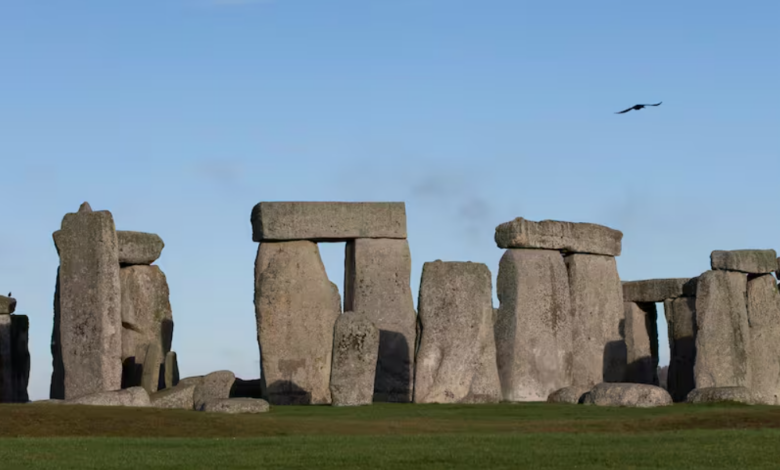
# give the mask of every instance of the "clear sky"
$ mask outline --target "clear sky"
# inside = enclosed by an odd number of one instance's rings
[[[110,209],[118,229],[157,232],[167,244],[159,263],[169,280],[175,324],[174,343],[183,377],[227,368],[245,379],[259,376],[253,297],[253,266],[257,245],[252,242],[249,218],[254,203],[270,200],[406,201],[413,266],[412,287],[416,299],[422,263],[435,260],[486,262],[495,278],[501,253],[493,241],[495,225],[516,217],[599,223],[624,231],[623,253],[617,260],[622,280],[695,276],[708,269],[713,249],[780,248],[780,28],[780,1],[689,1],[353,0],[132,0],[2,0],[0,10],[0,291],[12,291],[19,302],[18,313],[30,315],[31,399],[47,398],[51,369],[52,304],[58,257],[51,237],[65,215],[87,200],[95,210]],[[343,244],[320,246],[331,280],[343,285]],[[632,104],[662,102],[661,106],[621,115],[613,114]],[[661,359],[669,361],[665,322],[661,321]]]

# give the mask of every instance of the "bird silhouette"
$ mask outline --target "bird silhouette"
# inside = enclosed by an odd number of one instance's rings
[[[616,112],[616,114],[622,114],[632,110],[640,110],[647,106],[658,106],[663,103],[661,102],[660,102],[656,104],[637,104],[629,108],[619,112]]]
[[[10,291],[8,294],[9,299],[11,296],[12,298],[12,294]]]

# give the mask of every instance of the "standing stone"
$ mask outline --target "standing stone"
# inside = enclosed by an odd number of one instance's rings
[[[750,335],[746,304],[747,276],[743,273],[723,271],[707,271],[699,277],[696,301],[696,360],[694,369],[696,388],[704,388],[734,386],[750,387],[751,375],[748,359]]]
[[[487,266],[481,263],[461,262],[446,262],[438,261],[425,263],[423,267],[418,305],[422,337],[417,357],[414,396],[415,403],[496,403],[502,398],[496,362],[496,351],[493,333],[492,318],[493,314],[491,276]]]
[[[497,290],[500,303],[494,328],[498,371],[504,400],[514,402],[546,400],[550,394],[570,384],[573,364],[571,307],[567,272],[563,257],[559,251],[526,249],[510,249],[505,252],[500,262],[497,283]]]
[[[159,389],[160,368],[163,361],[162,346],[158,343],[149,343],[146,350],[143,365],[142,371],[141,386],[150,394],[155,392]]]
[[[176,352],[172,351],[168,351],[165,357],[164,368],[164,383],[166,389],[174,387],[178,384],[180,378]]]
[[[374,386],[374,402],[410,402],[412,398],[414,359],[416,335],[416,316],[410,284],[411,266],[411,257],[407,240],[379,239],[358,239],[346,243],[344,310],[358,312],[367,316],[379,330],[379,349]]]
[[[747,284],[747,308],[750,337],[750,345],[748,357],[749,367],[752,373],[750,389],[755,393],[757,400],[765,404],[774,405],[780,405],[780,296],[775,279],[770,273],[749,280]]]
[[[658,363],[658,349],[657,312],[655,303],[646,303],[624,302],[624,313],[625,317],[624,330],[627,354],[626,382],[653,385],[658,385],[657,369]]]
[[[19,403],[25,403],[29,402],[28,388],[30,369],[30,356],[28,343],[29,327],[29,320],[27,316],[23,315],[11,315],[11,353],[12,363],[11,367],[12,373],[12,402]]]
[[[255,305],[263,381],[266,399],[273,405],[292,404],[331,404],[329,384],[332,354],[334,325],[340,314],[340,297],[337,286],[329,281],[316,244],[308,241],[261,243],[258,250],[255,268]]]
[[[8,315],[14,313],[16,306],[17,302],[14,298],[6,296],[0,295],[0,315]]]
[[[92,212],[87,204],[83,204],[78,213],[67,213],[63,219],[61,229],[52,235],[60,258],[58,312],[55,312],[55,328],[59,334],[58,344],[61,349],[63,368],[64,398],[68,399],[100,392],[116,390],[121,387],[122,370],[121,361],[121,296],[119,276],[118,243],[113,217],[109,211]]]
[[[344,312],[335,323],[333,346],[333,358],[330,385],[333,406],[351,406],[372,404],[379,346],[380,332],[367,316],[354,312]]]
[[[772,248],[768,250],[736,250],[728,251],[716,250],[711,253],[711,266],[713,270],[719,270],[734,271],[753,274],[766,274],[774,272],[778,269],[777,262],[777,254]]]
[[[670,361],[667,379],[667,388],[675,402],[684,402],[691,390],[695,389],[694,366],[696,358],[696,297],[682,297],[674,300],[668,300],[664,302],[664,311],[667,323],[670,348]]]
[[[607,256],[576,254],[565,257],[569,278],[572,308],[573,326],[573,346],[574,358],[572,372],[572,385],[592,387],[601,382],[620,382],[624,380],[627,358],[626,346],[621,332],[624,316],[621,283],[618,274],[615,258]]]
[[[11,332],[11,315],[7,314],[0,314],[0,403],[8,403],[12,402],[13,390],[12,357]]]
[[[64,377],[64,367],[62,355],[62,346],[60,340],[60,308],[59,304],[60,294],[60,269],[58,266],[57,271],[53,304],[54,318],[53,327],[50,345],[50,349],[52,356],[52,372],[50,386],[50,399],[55,400],[64,400],[65,395],[64,386],[65,388]]]
[[[164,247],[163,241],[157,234],[131,231],[117,231],[119,251],[119,261],[121,265],[150,265],[159,258]]]

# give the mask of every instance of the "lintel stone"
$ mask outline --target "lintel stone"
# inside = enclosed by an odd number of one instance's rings
[[[600,225],[589,223],[577,223],[548,220],[536,222],[519,217],[511,221],[503,223],[496,227],[494,239],[499,248],[505,249],[514,248],[532,248],[554,250],[570,253],[576,253],[612,256],[619,256],[621,252],[622,232]]]

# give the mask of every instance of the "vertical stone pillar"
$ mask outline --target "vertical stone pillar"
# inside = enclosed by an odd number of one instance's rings
[[[347,242],[345,257],[345,277],[344,310],[358,312],[367,316],[379,330],[380,341],[374,388],[373,402],[410,402],[412,398],[416,327],[416,318],[410,284],[411,268],[411,258],[408,241],[404,239],[355,239]]]
[[[646,303],[624,302],[624,313],[625,317],[624,330],[627,354],[626,382],[658,385],[657,369],[658,365],[658,349],[657,312],[655,303]]]
[[[11,315],[0,312],[0,403],[8,403],[12,402],[13,390],[12,358],[11,331]]]
[[[11,315],[11,346],[12,368],[12,402],[17,403],[26,403],[29,401],[28,388],[30,369],[30,358],[28,342],[29,326],[29,318],[25,315]]]
[[[53,237],[60,259],[58,301],[59,311],[55,311],[55,330],[60,334],[56,342],[60,347],[63,367],[63,396],[67,399],[104,391],[118,390],[121,386],[121,296],[119,274],[118,243],[113,217],[109,211],[93,212],[88,204],[84,202],[77,213],[65,214],[60,231],[55,232]]]
[[[684,402],[690,392],[695,388],[694,371],[694,366],[696,359],[696,297],[681,297],[664,301],[664,311],[668,327],[670,350],[670,361],[667,380],[667,389],[675,402]]]

